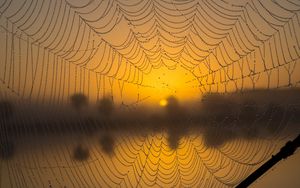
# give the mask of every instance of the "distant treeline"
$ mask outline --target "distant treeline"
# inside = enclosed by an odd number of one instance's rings
[[[1,132],[24,134],[35,132],[47,133],[60,131],[65,132],[79,131],[83,128],[89,131],[93,131],[96,129],[127,129],[131,127],[137,127],[150,128],[168,125],[180,124],[192,121],[191,126],[198,123],[205,124],[210,124],[213,122],[220,124],[232,124],[238,122],[241,124],[247,124],[255,121],[256,123],[270,121],[274,123],[284,119],[290,122],[300,122],[300,89],[271,90],[262,90],[246,91],[239,93],[228,93],[226,94],[212,93],[204,95],[201,102],[191,108],[180,103],[176,98],[172,96],[168,98],[168,105],[160,112],[154,113],[144,107],[131,110],[120,110],[115,107],[111,98],[102,98],[93,109],[88,107],[88,100],[83,94],[74,94],[70,99],[70,106],[49,106],[29,105],[15,104],[5,100],[0,101],[0,112]]]
[[[49,135],[58,133],[62,134],[70,134],[74,133],[91,134],[98,132],[106,133],[115,131],[132,132],[145,131],[143,132],[167,131],[169,136],[168,140],[171,148],[177,148],[179,140],[184,136],[188,134],[202,134],[206,145],[209,147],[218,147],[231,140],[238,138],[250,139],[259,138],[264,138],[274,134],[280,134],[284,129],[293,132],[300,132],[300,89],[272,90],[262,90],[246,91],[239,93],[229,93],[225,94],[213,93],[207,94],[199,101],[195,101],[193,105],[189,105],[181,104],[173,95],[167,99],[168,104],[160,111],[155,112],[143,107],[128,110],[123,110],[114,105],[112,98],[108,97],[101,99],[94,105],[89,105],[87,97],[82,94],[78,93],[70,97],[70,105],[66,106],[48,106],[33,104],[17,104],[4,99],[0,103],[0,152],[2,156],[8,156],[12,153],[13,139],[17,137],[41,135]],[[104,135],[100,142],[104,151],[111,154],[113,151],[114,140],[108,133],[108,137]],[[84,158],[88,155],[86,150],[79,145],[76,149],[74,155],[77,158]]]
[[[234,93],[222,94],[214,93],[208,94],[203,97],[201,107],[199,112],[203,118],[214,118],[219,121],[224,120],[228,122],[238,120],[243,122],[247,122],[256,120],[265,121],[272,119],[282,119],[284,115],[291,121],[300,121],[300,89],[288,89],[274,90],[276,89],[269,90],[261,89],[259,90],[253,90],[245,91],[241,93]]]

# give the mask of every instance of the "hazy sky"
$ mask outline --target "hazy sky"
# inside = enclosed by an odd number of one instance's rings
[[[298,64],[299,44],[299,16],[297,2],[279,1],[275,3],[271,1],[188,1],[184,3],[179,1],[123,1],[79,1],[75,0],[63,1],[28,1],[24,0],[12,1],[4,1],[1,10],[1,41],[5,42],[5,47],[1,48],[1,78],[3,82],[2,88],[9,86],[8,94],[12,91],[19,95],[40,100],[49,100],[55,103],[65,101],[71,93],[81,92],[89,96],[92,101],[104,95],[113,95],[116,101],[123,101],[129,103],[146,98],[143,102],[157,104],[160,99],[170,95],[175,95],[182,100],[199,97],[204,93],[209,91],[218,92],[234,91],[257,87],[264,88],[270,87],[275,88],[298,84],[300,68]]]

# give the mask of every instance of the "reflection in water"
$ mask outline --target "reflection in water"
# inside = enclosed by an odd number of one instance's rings
[[[11,159],[14,155],[15,150],[15,146],[13,142],[7,139],[2,139],[1,137],[0,142],[0,159],[5,159],[3,160]]]
[[[84,147],[80,145],[78,145],[74,150],[73,154],[73,158],[76,160],[80,161],[84,161],[88,159],[90,154],[89,155],[89,151],[88,148]]]
[[[100,100],[95,111],[89,109],[84,96],[80,95],[75,112],[73,107],[44,107],[36,105],[11,104],[15,111],[8,116],[2,114],[7,114],[6,107],[1,110],[1,133],[2,138],[0,151],[1,187],[44,187],[46,182],[55,187],[124,187],[140,187],[159,186],[163,187],[186,186],[201,186],[205,187],[218,186],[232,186],[236,185],[279,149],[288,140],[300,132],[299,121],[299,98],[297,92],[292,91],[276,92],[271,93],[259,91],[251,94],[256,96],[249,99],[249,93],[228,95],[212,94],[205,97],[200,105],[187,107],[182,104],[174,97],[169,97],[161,113],[156,112],[152,114],[139,109],[135,111],[123,112],[116,109],[110,99]],[[289,102],[277,102],[283,95]]]
[[[106,144],[99,147],[98,133],[93,136],[80,136],[81,140],[89,145],[88,149],[82,145],[77,145],[73,151],[73,143],[78,141],[78,136],[66,136],[60,139],[51,137],[31,139],[30,142],[18,142],[18,149],[27,148],[22,151],[17,152],[15,157],[9,163],[2,160],[1,164],[8,164],[1,167],[3,171],[11,171],[11,180],[8,181],[9,173],[2,173],[2,187],[6,187],[11,184],[25,184],[29,187],[43,187],[44,182],[51,182],[52,187],[58,187],[62,186],[71,187],[98,187],[105,186],[114,187],[118,186],[137,187],[135,186],[147,187],[156,185],[164,187],[172,187],[176,185],[187,186],[206,185],[203,187],[218,186],[231,186],[236,184],[246,176],[235,176],[234,174],[241,172],[248,174],[257,167],[284,144],[287,139],[278,138],[269,140],[265,139],[239,140],[232,140],[218,147],[207,147],[207,138],[203,137],[204,133],[200,134],[189,133],[177,140],[175,139],[178,146],[175,147],[170,144],[169,136],[167,132],[143,134],[138,133],[129,135],[115,132],[114,141],[111,136],[104,135],[100,140]],[[67,156],[70,151],[73,152],[73,159]],[[107,151],[111,152],[114,147],[114,155],[108,155]],[[81,163],[72,162],[74,159],[85,162]],[[113,147],[111,147],[112,141],[116,143]],[[29,172],[33,175],[23,175]],[[221,135],[214,135],[217,137]]]
[[[113,137],[111,135],[107,134],[106,134],[102,136],[101,136],[100,140],[100,144],[103,151],[105,153],[109,155],[115,154],[114,153],[115,141]]]
[[[226,128],[219,130],[221,129],[215,128],[209,128],[208,130],[207,128],[204,134],[204,144],[208,147],[212,147],[217,148],[221,146],[225,143],[231,140],[235,139],[236,136],[233,130]]]

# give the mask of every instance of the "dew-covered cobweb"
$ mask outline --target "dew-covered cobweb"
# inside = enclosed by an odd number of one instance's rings
[[[212,187],[234,187],[278,151],[287,142],[299,134],[300,100],[300,63],[300,1],[295,0],[117,0],[0,0],[0,175],[0,187]],[[189,79],[182,78],[189,96],[199,96],[185,107],[177,91],[163,82],[158,84],[158,79],[162,80],[166,70],[175,72],[179,69],[190,75]],[[159,109],[157,114],[144,109],[145,104],[152,99],[159,87],[167,88],[172,96]],[[160,71],[160,76],[157,80],[150,79],[154,71]]]

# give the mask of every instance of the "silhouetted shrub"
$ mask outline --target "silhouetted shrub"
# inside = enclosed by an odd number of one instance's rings
[[[165,108],[167,108],[166,109],[168,120],[172,122],[173,123],[179,123],[181,121],[185,120],[185,115],[186,115],[183,109],[179,104],[178,100],[173,96],[171,96],[167,98],[168,103],[167,104]]]
[[[8,101],[0,101],[0,120],[3,119],[7,119],[12,116],[13,112],[13,105]]]
[[[167,103],[168,101],[166,108],[168,113],[172,114],[176,112],[179,107],[179,103],[177,99],[173,96],[171,96],[167,98]]]
[[[88,99],[84,94],[80,93],[75,93],[77,94],[73,94],[70,99],[71,99],[71,103],[73,107],[77,110],[79,110],[83,108],[83,107],[88,105]]]
[[[114,109],[114,105],[112,99],[107,97],[105,97],[101,99],[98,103],[98,109],[102,117],[109,118],[112,114]]]

